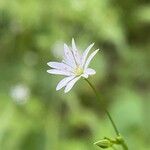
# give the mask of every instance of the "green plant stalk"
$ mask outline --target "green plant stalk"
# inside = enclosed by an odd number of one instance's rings
[[[117,137],[121,137],[120,136],[119,130],[118,130],[116,125],[111,116],[109,112],[105,107],[104,109],[114,129],[117,136]],[[96,96],[97,100],[101,100],[100,99],[99,95],[97,91],[90,81],[89,80],[85,78],[85,79],[94,92]],[[120,142],[120,144],[121,144],[123,149],[126,150],[128,150],[128,148],[123,138]]]
[[[128,150],[128,146],[127,145],[123,140],[122,144],[121,144],[124,150]]]

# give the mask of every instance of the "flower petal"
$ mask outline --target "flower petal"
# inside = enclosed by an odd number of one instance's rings
[[[87,68],[85,71],[85,74],[92,75],[96,74],[96,71],[95,70],[91,68]]]
[[[48,62],[48,64],[47,62],[48,66],[52,67],[52,68],[64,71],[68,71],[72,72],[73,70],[73,68],[72,68],[66,64],[57,62]]]
[[[82,55],[82,68],[84,66],[87,56],[89,52],[94,45],[94,43],[89,46],[87,48]]]
[[[80,75],[79,77],[77,77],[72,80],[66,85],[64,93],[65,91],[65,93],[69,92],[74,85],[81,77]]]
[[[55,69],[51,69],[46,71],[51,74],[61,75],[68,76],[75,75],[73,73],[66,71],[59,70]]]
[[[64,62],[68,65],[74,68],[75,66],[76,68],[76,64],[75,59],[72,52],[66,44],[64,44]]]
[[[91,61],[96,54],[99,50],[98,48],[97,50],[96,50],[92,53],[91,54],[88,58],[85,64],[84,69],[85,70],[86,70]]]
[[[73,37],[72,40],[72,46],[73,50],[77,50],[76,45]]]
[[[88,74],[85,73],[80,76],[83,76],[81,77],[88,78]]]
[[[81,63],[81,57],[78,51],[75,43],[74,38],[72,38],[72,51],[76,62],[79,66]]]
[[[74,78],[76,77],[74,76],[69,76],[71,77],[66,77],[59,82],[56,88],[56,90],[59,90],[67,85],[67,83],[73,79]]]

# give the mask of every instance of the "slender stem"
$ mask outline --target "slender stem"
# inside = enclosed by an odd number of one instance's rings
[[[124,150],[128,150],[128,147],[126,143],[124,142],[123,141],[122,146],[124,149]]]
[[[105,107],[104,109],[114,129],[117,136],[120,136],[119,130],[118,130],[116,125],[111,116],[109,112]],[[99,95],[97,91],[90,81],[89,80],[85,78],[85,79],[90,86],[93,90],[98,100],[99,99],[100,99]],[[123,141],[121,143],[122,147],[124,150],[128,150],[128,148],[124,140],[122,138]]]
[[[110,120],[115,131],[117,136],[119,136],[119,132],[110,114],[108,110],[106,108],[105,111],[107,115]]]
[[[105,107],[104,109],[108,117],[109,118],[112,125],[114,129],[117,136],[119,136],[119,132],[111,116],[109,112]],[[99,95],[95,88],[91,83],[89,80],[85,79],[93,90],[96,95],[97,99],[99,99]]]
[[[113,150],[117,150],[113,145],[112,148]]]

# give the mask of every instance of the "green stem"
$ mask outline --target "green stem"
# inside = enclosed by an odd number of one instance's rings
[[[112,147],[113,150],[118,150],[114,147]]]
[[[122,145],[122,146],[124,150],[128,150],[128,146],[127,145],[123,140]]]
[[[110,120],[113,127],[117,136],[119,136],[119,132],[111,116],[109,112],[105,107],[104,109],[107,115]],[[95,88],[91,83],[89,80],[85,79],[93,90],[96,95],[97,99],[101,99],[99,97],[99,95]]]
[[[120,136],[120,134],[115,123],[112,118],[109,112],[105,107],[104,109],[114,129],[117,136]],[[90,86],[93,90],[97,98],[98,101],[100,99],[99,95],[97,91],[90,81],[89,80],[85,78],[85,79]],[[124,139],[122,143],[121,141],[121,144],[124,150],[128,150],[128,148],[124,141]]]
[[[107,115],[110,120],[113,127],[115,131],[117,136],[119,136],[119,132],[110,114],[109,111],[108,112],[106,108],[105,111]]]

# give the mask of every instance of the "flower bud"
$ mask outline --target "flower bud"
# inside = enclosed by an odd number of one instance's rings
[[[123,138],[119,135],[120,136],[117,136],[115,141],[117,141],[114,143],[119,144],[120,144],[124,142]]]
[[[113,143],[109,140],[107,139],[103,139],[101,140],[94,143],[94,144],[104,149],[107,148],[112,147]]]

